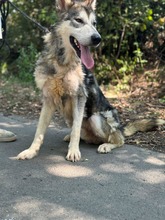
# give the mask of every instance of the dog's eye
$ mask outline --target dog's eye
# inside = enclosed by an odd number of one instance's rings
[[[82,19],[80,18],[75,18],[75,21],[82,24],[84,23]]]

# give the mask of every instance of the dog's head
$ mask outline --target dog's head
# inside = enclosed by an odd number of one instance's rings
[[[66,37],[70,38],[69,39],[70,45],[87,69],[91,69],[94,65],[94,61],[90,53],[90,51],[89,47],[92,46],[98,46],[101,40],[101,36],[100,35],[96,29],[96,21],[95,12],[96,4],[96,0],[56,0],[56,6],[57,10],[59,13],[60,19],[67,23],[65,31]]]

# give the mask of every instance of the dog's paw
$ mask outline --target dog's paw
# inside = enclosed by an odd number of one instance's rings
[[[66,160],[73,162],[76,162],[80,160],[81,158],[81,152],[78,150],[69,149],[68,152],[67,157],[66,155]]]
[[[66,142],[70,142],[70,135],[66,135],[63,140]]]
[[[99,146],[97,151],[99,152],[97,153],[107,153],[111,152],[112,148],[110,144],[106,143],[103,144]]]
[[[39,152],[33,149],[27,149],[23,151],[17,155],[16,159],[18,160],[22,160],[31,159],[35,157],[35,155],[36,157],[38,153]]]

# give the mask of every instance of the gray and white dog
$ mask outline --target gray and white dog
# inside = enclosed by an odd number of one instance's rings
[[[96,0],[87,0],[83,1],[73,0],[56,0],[56,6],[59,17],[59,21],[45,37],[45,48],[39,59],[34,73],[37,86],[42,90],[43,96],[43,104],[37,130],[33,142],[30,147],[19,154],[16,158],[19,159],[30,159],[36,156],[38,153],[42,144],[46,130],[51,120],[54,111],[58,109],[72,129],[70,137],[68,152],[66,159],[70,161],[78,161],[81,157],[79,146],[80,135],[87,94],[86,88],[84,82],[84,77],[85,75],[82,68],[83,63],[87,69],[91,69],[95,63],[90,52],[90,46],[98,46],[101,40],[101,36],[96,29],[96,18],[95,16]]]
[[[81,154],[79,148],[79,144],[80,138],[89,143],[100,144],[98,148],[98,153],[109,153],[112,149],[124,145],[124,136],[128,136],[133,134],[138,131],[146,131],[154,127],[165,123],[165,121],[160,119],[155,120],[149,119],[138,120],[130,123],[124,127],[121,126],[118,118],[118,114],[115,108],[111,106],[104,96],[99,87],[94,76],[90,71],[94,64],[90,51],[90,46],[98,46],[101,40],[101,38],[96,28],[96,19],[95,14],[96,4],[96,0],[86,0],[82,1],[76,0],[56,0],[56,7],[59,14],[59,21],[45,37],[45,48],[38,60],[34,75],[37,86],[42,90],[43,96],[43,104],[37,130],[33,141],[30,147],[19,154],[15,159],[31,159],[37,155],[43,142],[45,133],[55,110],[58,110],[64,117],[67,123],[71,128],[71,134],[66,136],[64,140],[69,142],[68,151],[66,159],[73,162],[81,160]]]

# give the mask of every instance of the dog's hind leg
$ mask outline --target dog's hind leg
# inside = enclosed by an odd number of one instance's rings
[[[39,121],[36,132],[33,142],[29,148],[21,152],[16,158],[16,159],[21,160],[27,159],[31,159],[37,155],[40,149],[41,145],[43,142],[44,137],[46,130],[49,125],[53,114],[55,110],[55,106],[54,106],[53,102],[49,101],[44,101],[40,116]]]
[[[123,146],[124,142],[124,137],[121,132],[120,130],[116,130],[116,131],[110,134],[106,143],[102,144],[98,147],[98,153],[107,153],[111,152],[112,149]]]
[[[117,126],[118,126],[118,123],[111,113],[112,112],[105,112],[104,117],[103,116],[103,112],[102,115],[98,113],[91,116],[89,121],[93,132],[98,139],[103,143],[99,146],[97,151],[100,153],[107,153],[111,151],[111,150],[115,148],[120,147],[124,144],[124,137],[122,133]]]
[[[68,153],[66,157],[66,159],[73,162],[78,161],[81,159],[81,153],[79,149],[80,135],[81,127],[84,113],[84,109],[86,100],[86,97],[83,95],[78,97],[73,97],[72,102],[73,110],[73,121],[72,130],[70,136],[70,141],[68,149]]]
[[[107,153],[111,152],[111,150],[116,148],[120,146],[118,145],[107,143],[103,143],[105,144],[101,144],[98,148],[97,150],[98,152],[99,153]]]
[[[70,134],[69,134],[65,136],[63,140],[66,142],[70,142]]]

